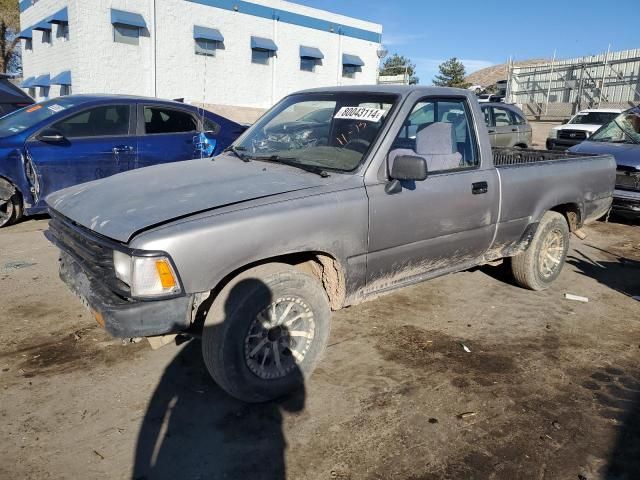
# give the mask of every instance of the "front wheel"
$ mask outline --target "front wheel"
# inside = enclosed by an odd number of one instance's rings
[[[511,267],[514,278],[520,286],[533,290],[543,290],[549,287],[553,281],[557,278],[561,271],[565,261],[569,245],[570,232],[566,219],[559,213],[550,211],[544,214],[532,241],[527,250],[511,258]]]
[[[19,220],[22,216],[22,204],[19,193],[15,192],[12,196],[7,199],[0,198],[0,228],[8,226]],[[1,178],[0,182],[4,182]]]
[[[312,373],[325,350],[329,335],[331,312],[327,296],[319,280],[286,264],[269,264],[251,269],[230,282],[218,295],[206,317],[202,338],[203,358],[209,372],[218,385],[235,398],[248,402],[262,402],[277,398],[304,386],[304,379]]]

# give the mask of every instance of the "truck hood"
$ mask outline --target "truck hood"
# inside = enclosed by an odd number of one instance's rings
[[[568,130],[585,131],[591,133],[593,133],[599,129],[602,125],[586,124],[564,124],[559,126],[553,127],[556,131],[564,130]]]
[[[160,165],[134,170],[61,190],[51,194],[46,199],[47,204],[53,209],[77,223],[105,236],[126,243],[136,232],[178,218],[237,203],[315,187],[328,183],[332,177],[326,178],[288,166],[255,161],[246,163],[235,157],[221,156],[214,159],[201,159]]]
[[[588,153],[601,155],[608,154],[612,155],[615,159],[618,167],[625,167],[634,168],[640,171],[640,144],[613,143],[601,142],[595,142],[587,140],[570,148],[569,151],[575,153]]]

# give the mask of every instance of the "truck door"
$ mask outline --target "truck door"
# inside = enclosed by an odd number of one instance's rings
[[[198,119],[189,111],[183,109],[161,105],[138,105],[138,162],[137,167],[143,167],[157,164],[188,160],[201,157],[200,149],[203,144],[203,140],[200,136]]]
[[[434,115],[416,127],[417,133],[414,139],[406,136],[409,119],[403,124],[388,153],[390,163],[398,155],[419,155],[427,159],[429,174],[425,181],[404,182],[400,193],[385,193],[385,182],[366,186],[370,204],[369,250],[367,257],[367,289],[371,291],[383,290],[413,278],[454,269],[473,264],[484,254],[491,244],[497,219],[499,184],[496,170],[491,166],[482,166],[480,160],[480,151],[469,106],[464,98],[429,98],[417,102],[411,112],[430,106]]]
[[[26,149],[38,178],[39,187],[38,204],[42,204],[43,200],[48,194],[66,187],[109,176],[119,172],[128,170],[136,153],[134,136],[129,134],[131,110],[129,104],[101,106],[90,108],[47,126],[27,141]]]
[[[510,111],[505,108],[494,106],[491,107],[494,125],[492,128],[495,132],[495,146],[500,147],[512,147],[518,143],[518,129],[513,120]]]

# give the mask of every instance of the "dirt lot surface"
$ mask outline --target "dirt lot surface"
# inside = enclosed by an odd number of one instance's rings
[[[533,293],[513,286],[503,267],[485,267],[440,278],[337,313],[325,358],[302,392],[282,401],[250,406],[227,397],[209,378],[201,361],[198,340],[152,352],[147,343],[124,343],[105,334],[56,276],[56,250],[43,239],[46,219],[27,221],[0,232],[0,392],[0,479],[88,478],[291,479],[637,479],[640,475],[640,302],[631,296],[640,295],[640,226],[600,222],[587,228],[587,240],[573,238],[568,264],[552,289]],[[564,299],[566,292],[589,297],[588,304]]]

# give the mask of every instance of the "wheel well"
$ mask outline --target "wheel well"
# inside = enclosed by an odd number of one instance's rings
[[[206,307],[205,303],[211,304],[219,293],[229,282],[242,273],[254,267],[271,263],[284,263],[290,265],[303,272],[316,277],[321,283],[327,294],[332,310],[338,310],[344,306],[346,291],[344,271],[339,261],[332,256],[322,252],[302,252],[282,255],[263,259],[243,266],[226,275],[213,289],[210,293],[204,294],[202,299],[198,303]],[[199,310],[199,305],[193,305]]]
[[[574,231],[578,229],[582,226],[582,217],[580,209],[577,204],[570,203],[556,206],[550,209],[550,211],[558,212],[564,216],[569,226],[570,231]]]

